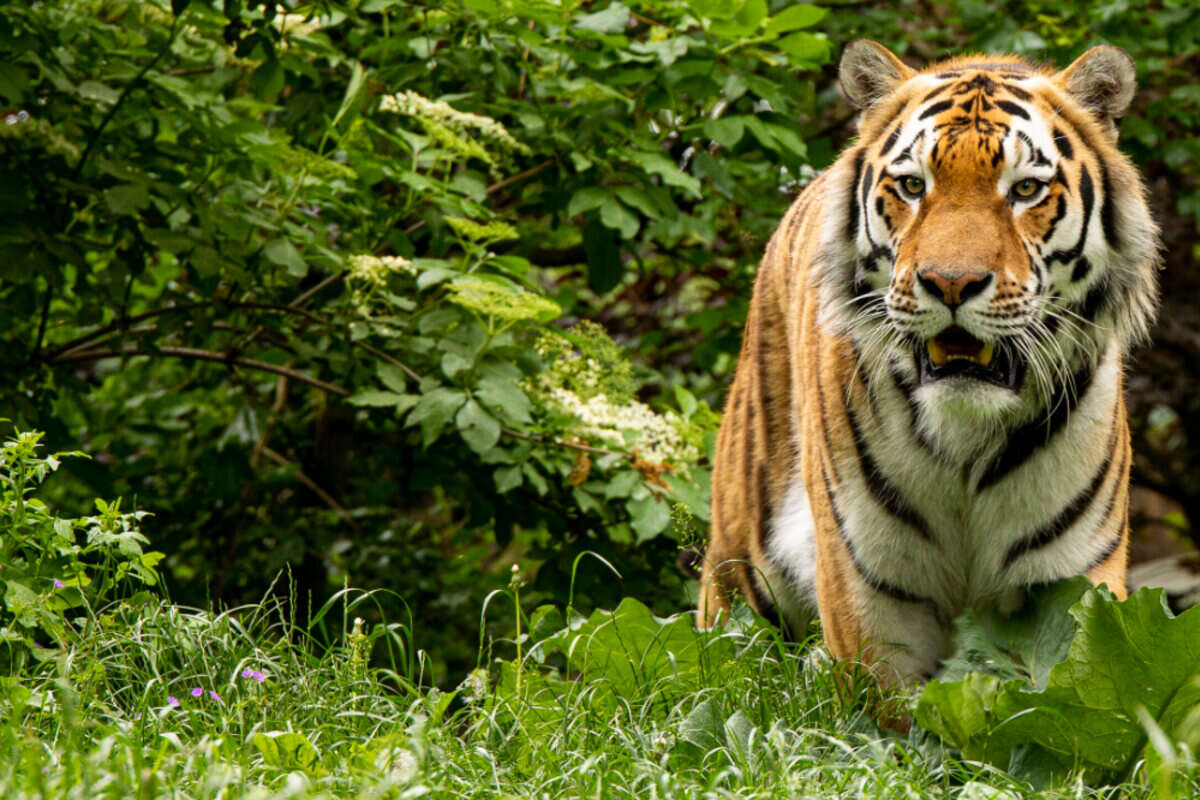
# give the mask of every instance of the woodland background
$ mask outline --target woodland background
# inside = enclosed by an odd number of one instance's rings
[[[1200,518],[1200,279],[1193,265],[1200,251],[1200,10],[1191,0],[828,2],[818,6],[762,0],[697,0],[675,3],[354,0],[287,6],[243,0],[150,2],[55,1],[0,5],[0,412],[5,430],[43,430],[44,452],[72,450],[41,495],[68,514],[91,514],[97,495],[152,514],[139,521],[173,601],[222,607],[279,594],[300,618],[344,586],[378,587],[376,617],[409,622],[429,656],[432,682],[456,683],[478,658],[478,629],[512,624],[483,601],[508,583],[514,563],[531,579],[521,597],[609,608],[630,594],[662,614],[688,607],[692,588],[675,563],[680,547],[703,540],[708,509],[708,455],[736,357],[752,279],[765,242],[793,196],[854,136],[853,114],[834,89],[837,54],[851,38],[876,38],[916,66],[963,50],[1012,51],[1064,65],[1093,43],[1119,44],[1136,59],[1141,89],[1122,127],[1122,146],[1143,169],[1166,241],[1161,322],[1128,374],[1136,453],[1137,529],[1159,531],[1140,551],[1159,554]],[[47,576],[84,568],[67,552],[40,564]],[[0,574],[10,609],[21,600],[19,574]],[[587,550],[604,557],[623,577],[579,555]]]

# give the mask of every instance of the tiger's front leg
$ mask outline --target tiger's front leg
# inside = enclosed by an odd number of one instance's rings
[[[918,597],[871,573],[858,559],[844,526],[846,522],[836,507],[833,487],[822,482],[813,490],[812,505],[817,562],[816,577],[817,601],[825,643],[832,656],[839,659],[859,660],[872,665],[883,685],[906,684],[931,678],[949,648],[949,626],[936,606],[927,599]]]

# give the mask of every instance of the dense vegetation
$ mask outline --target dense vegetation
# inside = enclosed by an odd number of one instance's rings
[[[678,547],[704,538],[709,455],[760,250],[792,197],[853,134],[853,116],[833,90],[836,55],[850,38],[875,37],[917,64],[962,49],[1013,50],[1064,64],[1092,43],[1113,42],[1136,57],[1142,86],[1121,141],[1145,171],[1167,242],[1163,320],[1129,380],[1138,456],[1135,479],[1180,504],[1175,527],[1200,518],[1200,397],[1191,368],[1200,355],[1194,271],[1200,221],[1200,12],[1192,2],[953,2],[789,4],[778,0],[696,0],[674,3],[356,0],[280,6],[255,0],[59,1],[0,5],[0,415],[10,439],[0,555],[5,674],[40,679],[5,683],[9,717],[52,742],[40,751],[14,726],[0,743],[21,756],[0,784],[29,790],[47,752],[56,755],[55,787],[135,779],[158,763],[171,768],[132,792],[152,797],[176,781],[225,781],[196,763],[236,764],[230,787],[297,765],[253,737],[293,726],[311,739],[328,715],[343,790],[391,748],[432,741],[464,771],[429,780],[483,785],[491,762],[517,772],[480,793],[598,792],[588,769],[626,782],[633,797],[687,765],[697,772],[663,796],[728,793],[960,791],[985,768],[956,763],[922,734],[883,743],[857,701],[835,704],[831,670],[748,622],[725,645],[747,651],[747,675],[699,673],[687,696],[653,681],[597,699],[585,690],[545,712],[480,706],[440,728],[449,694],[481,659],[520,665],[511,568],[520,569],[522,607],[615,608],[628,595],[663,615],[687,607],[692,586],[675,565]],[[725,735],[773,743],[769,763],[720,737],[691,751],[658,739],[711,695]],[[608,736],[613,707],[624,708],[622,749],[591,753],[587,736]],[[110,774],[74,750],[82,743],[134,765]],[[268,698],[254,674],[269,674],[293,694]],[[349,639],[354,615],[363,615],[368,645]],[[781,764],[802,778],[771,784]],[[180,751],[156,751],[159,731]],[[166,642],[194,641],[185,658]],[[367,650],[388,674],[366,670]]]

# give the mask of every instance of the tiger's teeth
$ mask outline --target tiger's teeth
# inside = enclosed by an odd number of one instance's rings
[[[994,347],[992,343],[985,343],[977,357],[978,363],[985,367],[989,367],[993,357],[994,351]]]
[[[934,339],[929,339],[927,342],[927,350],[932,363],[936,366],[942,366],[948,361],[948,355],[945,349]]]

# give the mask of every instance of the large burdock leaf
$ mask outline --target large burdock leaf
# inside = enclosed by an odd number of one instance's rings
[[[565,654],[572,668],[581,672],[586,679],[605,679],[617,695],[629,697],[637,696],[661,681],[669,682],[682,693],[693,687],[707,671],[716,669],[733,655],[733,647],[726,638],[696,630],[690,613],[661,618],[654,616],[646,606],[633,598],[625,598],[614,611],[598,610],[580,624],[564,630],[542,642],[547,652],[559,651]]]
[[[1074,623],[1073,637],[1063,659],[1046,670],[1046,662],[1055,652],[1053,633],[1068,587],[1064,585],[1047,590],[1043,622],[1020,617],[1008,628],[990,616],[985,624],[959,621],[960,652],[964,629],[977,653],[983,640],[991,638],[1006,661],[955,681],[931,681],[914,709],[917,722],[963,751],[967,757],[987,761],[1037,781],[1078,768],[1093,779],[1124,778],[1140,759],[1150,754],[1147,729],[1140,716],[1153,720],[1172,742],[1188,738],[1187,721],[1200,698],[1200,608],[1174,617],[1166,607],[1161,590],[1142,590],[1120,603],[1104,588],[1086,590],[1068,612]],[[970,659],[958,652],[950,662],[954,672]],[[1010,677],[1015,664],[1023,677]]]

